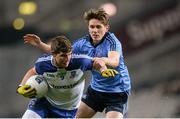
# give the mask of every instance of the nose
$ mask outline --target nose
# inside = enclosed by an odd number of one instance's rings
[[[92,29],[93,34],[95,31],[96,33],[98,29],[96,27]]]
[[[63,58],[65,62],[66,61],[68,60],[68,56],[67,56]]]
[[[68,61],[71,57],[71,55],[67,55],[64,57],[64,61]]]

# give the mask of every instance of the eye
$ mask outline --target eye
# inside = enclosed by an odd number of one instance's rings
[[[99,29],[103,27],[101,25],[97,25],[96,28]]]
[[[90,28],[94,28],[94,26],[92,25],[89,26]]]

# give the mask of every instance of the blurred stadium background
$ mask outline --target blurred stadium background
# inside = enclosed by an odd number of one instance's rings
[[[64,0],[66,1],[58,0],[0,0],[0,67],[1,65],[0,74],[1,78],[0,79],[0,118],[17,118],[21,117],[26,108],[27,104],[29,100],[22,97],[16,94],[16,89],[22,77],[29,68],[32,67],[37,58],[42,52],[30,46],[23,44],[22,36],[28,33],[34,33],[38,35],[46,42],[53,36],[63,34],[67,35],[73,41],[78,38],[87,33],[87,27],[83,20],[83,13],[90,8],[95,8],[104,7],[111,15],[111,29],[121,41],[123,46],[125,60],[129,70],[132,80],[132,95],[130,96],[129,111],[129,118],[157,118],[176,118],[180,117],[180,105],[179,101],[180,95],[180,43],[180,2],[177,0],[103,0],[77,0]],[[99,113],[94,117],[104,117],[104,114]],[[85,74],[87,80],[90,76],[89,71],[86,75]]]

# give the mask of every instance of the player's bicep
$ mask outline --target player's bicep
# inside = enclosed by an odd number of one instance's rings
[[[116,51],[109,51],[108,54],[108,58],[115,60],[119,62],[120,54],[120,52]]]

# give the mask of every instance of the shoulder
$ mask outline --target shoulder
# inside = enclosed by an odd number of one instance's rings
[[[44,54],[42,55],[37,59],[36,63],[44,62],[48,62],[51,61],[52,57],[52,55],[48,54]]]
[[[44,73],[42,72],[52,72],[57,70],[57,69],[52,63],[52,57],[53,59],[52,55],[48,54],[45,54],[40,57],[38,59],[35,64],[35,68],[37,72],[37,73],[42,74]]]
[[[85,43],[88,39],[89,41],[90,36],[89,38],[89,35],[86,35],[78,39],[73,42],[73,46],[75,44],[80,44]]]
[[[109,41],[111,43],[120,43],[120,40],[116,37],[114,33],[108,32],[106,36],[107,41]]]
[[[90,39],[89,35],[85,35],[87,36],[84,36],[80,38],[73,43],[73,52],[76,53],[84,54],[84,46],[89,45],[89,39]],[[83,50],[82,51],[82,49],[83,49]]]
[[[116,50],[116,47],[120,47],[121,49],[121,43],[119,39],[113,34],[115,33],[108,32],[106,36],[106,40],[110,46],[114,49],[115,48]]]

